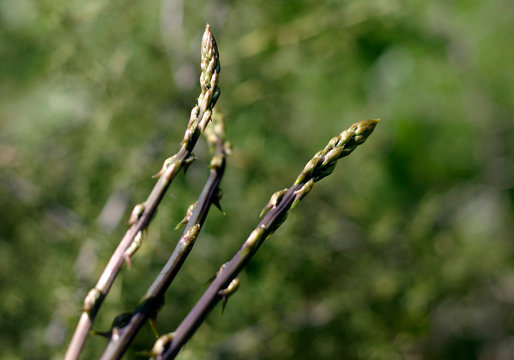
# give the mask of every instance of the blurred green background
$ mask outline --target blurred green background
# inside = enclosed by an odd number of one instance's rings
[[[221,52],[220,110],[224,113],[233,150],[223,182],[225,216],[213,209],[193,251],[171,289],[158,319],[159,332],[172,331],[205,289],[205,283],[225,260],[229,259],[259,220],[257,216],[273,192],[290,185],[310,157],[332,137],[356,121],[377,117],[383,119],[367,143],[339,163],[334,173],[316,185],[310,195],[292,212],[283,227],[264,245],[242,275],[240,291],[230,299],[223,315],[218,306],[182,352],[180,359],[514,359],[513,155],[514,73],[514,4],[508,0],[427,1],[374,0],[354,1],[243,1],[1,0],[0,13],[0,359],[61,359],[76,323],[84,295],[92,287],[127,227],[126,221],[133,206],[147,197],[164,159],[176,151],[199,91],[199,47],[205,23],[210,23]],[[121,272],[94,326],[104,331],[116,315],[134,307],[171,252],[181,232],[172,229],[198,194],[207,176],[208,152],[202,140],[195,151],[199,159],[169,190],[130,271]],[[146,325],[125,358],[134,359],[153,344],[151,329]],[[90,337],[83,359],[98,358],[107,342],[103,338]]]

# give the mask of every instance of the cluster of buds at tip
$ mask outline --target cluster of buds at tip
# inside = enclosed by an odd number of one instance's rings
[[[210,26],[207,24],[202,38],[201,51],[201,72],[200,82],[202,90],[202,93],[212,90],[216,87],[220,70],[219,54],[216,42],[210,30]]]
[[[145,204],[144,202],[136,205],[133,209],[130,216],[128,223],[131,226],[135,224],[139,219],[142,215],[145,209]]]
[[[314,184],[314,180],[312,179],[307,182],[299,189],[294,192],[295,198],[291,206],[291,209],[295,209],[294,208],[311,190]]]
[[[203,131],[209,122],[212,116],[212,110],[220,94],[220,90],[217,85],[218,84],[220,69],[219,55],[216,42],[210,30],[209,24],[207,25],[202,39],[201,56],[201,75],[200,77],[201,93],[198,99],[199,112],[196,117],[200,117],[198,126]]]
[[[196,239],[199,233],[201,227],[200,224],[196,224],[187,230],[187,231],[183,236],[180,241],[180,243],[186,247],[190,246]]]
[[[209,123],[213,116],[213,109],[220,94],[220,90],[217,85],[219,79],[220,67],[219,56],[216,42],[210,30],[209,24],[207,25],[202,39],[201,52],[201,74],[200,79],[201,91],[196,104],[191,111],[189,122],[182,143],[182,148],[187,148],[198,137],[200,132],[203,132]]]
[[[154,345],[151,351],[151,355],[154,356],[162,355],[167,348],[171,343],[174,337],[175,337],[175,333],[173,332],[171,333],[165,334],[159,337],[154,344]]]
[[[270,210],[277,207],[280,202],[285,194],[287,193],[288,189],[286,188],[287,189],[280,190],[272,194],[272,195],[268,203],[262,210],[259,216],[261,218]]]
[[[101,298],[102,294],[101,290],[100,290],[96,288],[92,288],[88,293],[85,298],[83,306],[83,311],[86,312],[90,312],[94,307],[97,301]]]
[[[189,205],[189,206],[186,212],[186,214],[184,218],[176,225],[175,230],[179,229],[179,228],[188,223],[195,207],[197,203],[197,201]]]
[[[324,149],[314,155],[314,156],[307,164],[295,183],[297,185],[307,180],[312,180],[317,181],[327,176],[334,170],[337,160],[350,154],[357,146],[362,144],[372,132],[380,119],[373,119],[359,122],[354,124],[337,136],[331,139]]]
[[[380,119],[373,119],[359,122],[354,124],[349,128],[342,132],[339,136],[334,138],[335,142],[331,140],[324,150],[323,159],[321,166],[319,179],[329,174],[335,165],[335,162],[339,159],[350,154],[357,146],[365,142],[365,141],[372,132]],[[328,169],[322,169],[326,167]]]

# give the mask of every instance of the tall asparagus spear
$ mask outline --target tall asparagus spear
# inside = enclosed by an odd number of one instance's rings
[[[230,261],[224,264],[218,272],[214,280],[193,308],[174,332],[161,336],[154,345],[152,353],[158,360],[174,358],[182,347],[194,333],[204,320],[210,311],[219,301],[224,301],[238,286],[237,276],[265,240],[285,221],[288,210],[292,208],[309,193],[315,183],[330,174],[334,170],[337,160],[350,154],[356,147],[364,142],[372,132],[380,119],[373,119],[356,123],[336,137],[332,138],[324,149],[315,154],[313,158],[309,161],[294,183],[289,188],[275,192],[261,214],[262,219]]]
[[[140,241],[143,232],[148,226],[159,204],[172,181],[180,170],[187,167],[194,159],[192,151],[201,133],[209,122],[212,115],[212,110],[219,96],[220,91],[217,85],[220,71],[219,57],[216,42],[207,24],[202,40],[201,51],[201,74],[200,78],[201,92],[198,98],[196,106],[192,109],[189,122],[183,138],[179,152],[165,160],[162,168],[156,176],[159,178],[147,199],[144,203],[136,205],[129,221],[130,227],[116,249],[94,288],[90,290],[85,298],[81,316],[65,356],[66,360],[77,359],[84,345],[96,315],[122,266],[125,261],[129,262],[131,257],[137,248],[137,243],[133,245],[135,240]]]

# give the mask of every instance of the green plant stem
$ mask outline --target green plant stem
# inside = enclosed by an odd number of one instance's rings
[[[85,299],[82,313],[65,356],[65,360],[73,360],[78,358],[88,336],[93,322],[99,309],[110,289],[124,262],[129,260],[133,253],[127,254],[127,251],[131,246],[138,235],[147,228],[157,208],[173,179],[182,168],[186,168],[193,160],[192,151],[201,133],[209,122],[212,115],[212,110],[219,96],[218,80],[220,70],[219,57],[216,42],[207,24],[202,40],[201,53],[201,69],[200,84],[202,90],[196,105],[192,110],[189,122],[179,152],[165,161],[161,170],[157,175],[159,179],[145,202],[136,206],[131,219],[132,224],[119,244],[112,256],[94,288],[90,290]]]
[[[212,308],[221,300],[226,299],[226,290],[266,239],[285,221],[288,211],[310,191],[314,183],[329,175],[333,170],[338,159],[348,155],[359,145],[363,143],[374,129],[379,120],[375,119],[356,123],[336,137],[332,138],[325,148],[316,154],[307,164],[292,186],[287,189],[282,190],[274,194],[263,211],[267,211],[263,218],[231,260],[223,265],[214,280],[190,312],[172,334],[167,334],[158,339],[153,348],[153,354],[158,360],[174,358],[204,320]]]
[[[219,185],[225,170],[227,148],[223,138],[222,125],[212,123],[218,129],[214,144],[215,150],[210,166],[209,177],[191,214],[187,215],[189,219],[182,235],[171,256],[152,285],[147,291],[140,305],[130,317],[130,321],[121,328],[116,329],[116,336],[111,336],[109,343],[102,356],[102,360],[121,358],[138,331],[149,318],[156,315],[163,303],[164,295],[192,248],[210,209],[211,205],[219,203]]]

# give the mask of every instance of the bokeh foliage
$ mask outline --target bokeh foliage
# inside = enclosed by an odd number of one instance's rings
[[[513,163],[514,7],[509,0],[427,1],[236,1],[4,0],[0,3],[0,313],[0,358],[5,359],[61,359],[76,322],[83,297],[94,282],[126,228],[124,224],[133,205],[145,198],[164,159],[176,151],[198,91],[199,45],[205,23],[210,23],[219,45],[222,65],[219,108],[226,116],[228,137],[235,147],[223,181],[225,217],[213,211],[187,263],[168,294],[167,304],[157,320],[160,332],[172,331],[203,291],[205,282],[245,239],[272,192],[290,185],[308,159],[332,137],[355,121],[375,117],[384,118],[366,144],[340,163],[334,173],[317,185],[244,271],[240,291],[230,299],[223,315],[217,307],[179,357],[183,359],[506,359],[514,357]],[[132,266],[119,277],[94,327],[103,330],[118,313],[132,309],[159,270],[180,235],[172,229],[198,193],[207,175],[208,154],[204,145],[197,146],[198,162],[172,185]],[[145,327],[126,357],[133,358],[152,343],[152,332]],[[104,338],[90,338],[84,358],[97,358],[105,345]]]

